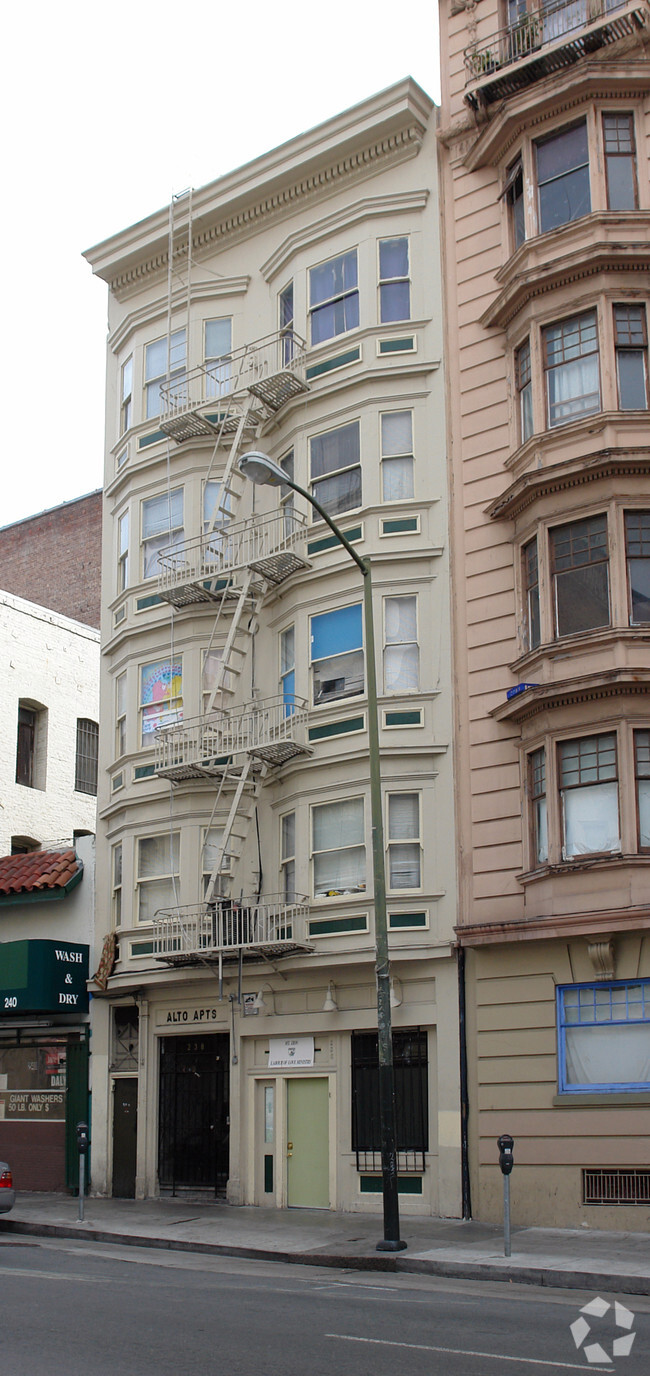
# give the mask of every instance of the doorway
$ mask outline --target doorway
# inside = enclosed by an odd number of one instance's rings
[[[135,1198],[137,1125],[138,1079],[134,1078],[115,1078],[113,1100],[113,1161],[112,1192],[114,1198]]]
[[[222,1034],[204,1036],[160,1038],[160,1055],[159,1182],[161,1189],[173,1193],[193,1189],[223,1194],[227,1186],[229,1159],[229,1036]]]
[[[287,1079],[287,1203],[289,1207],[328,1208],[330,1204],[329,1183],[329,1080],[325,1077]]]

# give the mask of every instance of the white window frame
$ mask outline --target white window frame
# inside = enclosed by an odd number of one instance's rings
[[[180,831],[168,831],[149,834],[136,838],[136,903],[137,919],[139,923],[148,923],[153,920],[153,912],[151,918],[141,917],[142,902],[142,896],[149,886],[166,883],[169,887],[170,901],[160,903],[157,908],[174,907],[178,906],[180,893]],[[142,875],[141,870],[142,845],[147,842],[165,840],[168,844],[170,867],[150,875]]]
[[[312,698],[315,706],[326,704],[336,701],[346,700],[353,697],[363,696],[366,684],[366,671],[363,614],[363,605],[359,601],[339,608],[334,608],[327,612],[316,614],[310,618],[310,661],[312,685]],[[348,610],[349,607],[359,608],[361,624],[361,645],[350,649],[338,651],[315,660],[312,652],[313,644],[313,633],[312,628],[313,622],[321,616],[335,616]],[[344,688],[342,692],[332,692],[323,697],[323,689],[316,695],[316,667],[339,660],[346,659],[353,655],[361,655],[363,670],[361,685],[348,692]],[[344,677],[344,684],[348,681]],[[351,681],[357,682],[356,678]]]
[[[223,838],[225,827],[221,825],[202,828],[201,837],[201,876],[202,874],[200,901],[204,902],[207,888],[212,872],[212,865],[208,868],[206,864],[206,846],[214,846],[216,852]],[[225,873],[220,876],[218,890],[225,895],[228,878]],[[229,873],[231,868],[229,860],[224,856]]]
[[[212,317],[204,321],[204,366],[206,371],[205,394],[207,398],[213,397],[218,398],[228,395],[232,389],[232,316]],[[217,325],[228,325],[228,347],[219,353],[208,352],[208,326]]]
[[[314,265],[308,270],[310,339],[312,346],[316,347],[359,327],[360,317],[358,248],[354,247]],[[330,296],[316,302],[312,301],[313,274],[340,261],[341,263],[354,256],[356,276],[356,282],[352,287],[344,288]],[[334,328],[330,334],[324,335],[320,339],[314,340],[314,321],[326,307],[335,307],[339,303],[343,303],[343,313],[344,323],[342,328]],[[347,325],[347,302],[351,302],[356,297],[356,320],[351,324]]]
[[[118,594],[126,590],[129,582],[129,512],[128,507],[118,518],[117,522],[118,542],[118,573],[117,588]]]
[[[419,598],[417,593],[405,592],[384,597],[383,604],[383,677],[384,694],[394,696],[401,696],[420,693],[420,655],[419,632]],[[407,687],[395,686],[389,686],[389,675],[387,671],[391,656],[391,652],[400,648],[403,650],[409,646],[416,646],[417,682],[412,686]],[[415,608],[415,639],[402,640],[394,639],[389,640],[387,627],[388,611],[388,603],[408,601],[413,603]]]
[[[116,677],[115,684],[116,739],[115,743],[116,759],[120,758],[126,751],[127,715],[127,675],[125,671]]]
[[[183,327],[172,332],[169,338],[165,335],[149,342],[145,346],[144,365],[145,419],[155,419],[160,415],[162,410],[160,391],[161,384],[174,381],[180,387],[186,377],[187,367],[187,344],[186,329]],[[165,366],[162,371],[149,373],[149,361],[153,356],[152,351],[159,345],[164,345]]]
[[[361,455],[361,425],[357,418],[313,435],[309,439],[310,483],[311,492],[329,514],[335,518],[350,511],[360,510],[363,500],[363,477]],[[346,430],[353,431],[355,428],[357,437],[357,453],[355,461],[314,476],[313,470],[314,462],[313,456],[315,444],[321,441],[327,442],[328,438]],[[333,484],[335,480],[354,473],[359,475],[359,484],[358,501],[354,501],[348,506],[339,504],[347,500],[345,496],[329,500],[321,494],[327,484]],[[322,519],[319,513],[312,508],[312,520],[315,524]]]
[[[621,852],[620,827],[619,767],[619,745],[616,731],[594,733],[587,736],[568,738],[557,742],[557,764],[562,833],[562,859],[569,862],[577,860],[584,856],[616,854]],[[589,827],[592,820],[589,814],[597,797],[599,806],[612,815],[607,818],[608,825],[617,828],[610,838],[611,844],[606,847],[577,849],[580,828]],[[575,784],[566,782],[563,776],[563,760],[566,747],[577,747],[574,751],[579,779]],[[601,752],[610,748],[604,743],[613,741],[614,753],[614,775],[609,764],[604,762],[601,769]],[[596,742],[596,751],[590,750],[591,742]],[[597,818],[597,826],[603,827],[602,818]],[[594,759],[596,764],[590,764],[589,759]]]
[[[280,829],[280,891],[283,901],[287,904],[295,903],[296,898],[296,813],[293,809],[281,815],[279,819]],[[288,830],[292,830],[292,837],[288,837]],[[293,819],[291,828],[287,827],[291,819]],[[293,846],[287,844],[292,838]]]
[[[173,667],[169,658],[140,663],[138,667],[138,702],[140,730],[139,734],[140,748],[152,748],[154,744],[154,733],[160,726],[173,724],[182,720],[183,714],[183,655],[175,655]],[[179,673],[170,675],[172,682],[175,677],[180,677],[181,692],[173,695],[170,693],[166,701],[166,707],[161,706],[166,699],[161,699],[161,705],[156,712],[161,718],[157,725],[150,731],[145,732],[144,725],[147,719],[145,715],[146,710],[155,704],[143,702],[143,681],[144,671],[148,669],[164,668],[166,666],[178,668]],[[152,711],[151,716],[155,715]]]
[[[414,416],[411,408],[401,408],[394,410],[381,412],[379,417],[382,494],[382,502],[392,504],[413,499],[415,494],[415,469],[413,427]],[[410,416],[410,448],[402,451],[394,450],[387,451],[387,434],[389,427],[388,423],[391,417]],[[404,496],[398,497],[387,495],[386,475],[389,470],[389,466],[399,472],[402,468],[410,473],[410,481],[404,485],[411,489]]]
[[[312,886],[315,901],[360,894],[367,897],[367,850],[365,832],[365,799],[361,796],[312,805],[310,821]],[[349,844],[342,838],[350,836],[349,826],[342,831],[341,839],[336,845],[325,848],[315,848],[315,824],[316,814],[326,809],[348,809],[352,804],[360,804],[361,826],[361,840]],[[331,856],[342,856],[351,851],[363,852],[363,860],[359,869],[360,877],[358,885],[345,885],[342,881],[339,886],[332,884],[322,892],[317,892],[317,882],[316,875],[320,857]]]
[[[142,582],[158,577],[158,569],[148,572],[147,568],[155,553],[157,564],[159,555],[163,550],[175,548],[184,541],[184,490],[182,486],[167,492],[155,494],[150,497],[142,499],[140,505]],[[162,525],[150,535],[145,535],[145,510],[155,503],[167,503],[168,525]],[[174,500],[180,493],[180,522],[174,512]]]
[[[388,890],[397,894],[421,892],[422,888],[422,875],[423,855],[421,831],[422,797],[420,790],[400,790],[389,791],[386,796],[386,841]],[[414,835],[404,836],[395,836],[391,833],[396,829],[396,819],[394,815],[394,809],[391,805],[393,801],[399,798],[415,799],[417,808],[417,827]],[[417,846],[418,856],[417,861],[418,883],[414,885],[404,885],[394,882],[396,877],[395,867],[398,863],[400,851],[404,851],[407,847],[414,850]]]
[[[121,369],[120,425],[120,436],[125,434],[131,427],[133,419],[133,353],[125,361]]]
[[[280,363],[283,368],[289,366],[293,360],[295,348],[294,335],[294,283],[292,278],[280,291],[278,295],[278,326],[280,337]]]
[[[379,303],[379,320],[382,325],[393,323],[404,323],[410,321],[412,317],[412,307],[411,294],[412,290],[411,275],[411,253],[410,236],[395,234],[378,239],[377,252]],[[407,274],[395,277],[382,277],[381,254],[382,245],[401,241],[406,244],[407,260]],[[408,314],[403,316],[384,315],[384,293],[382,288],[405,283],[408,288]]]
[[[122,920],[123,867],[123,847],[121,841],[111,848],[111,883],[112,895],[111,899],[112,927],[117,928],[121,926]]]

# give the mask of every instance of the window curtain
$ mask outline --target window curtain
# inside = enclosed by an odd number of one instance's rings
[[[621,849],[618,815],[618,786],[616,782],[607,783],[562,791],[565,828],[565,858],[595,853],[616,851]]]
[[[417,632],[416,596],[405,597],[387,598],[385,604],[385,632],[386,644],[384,654],[384,676],[386,692],[417,691],[419,684],[419,648],[416,642]]]
[[[599,367],[598,354],[592,354],[585,358],[571,360],[549,371],[548,378],[549,422],[551,426],[565,422],[573,417],[591,413],[600,407]]]
[[[565,1049],[565,1087],[588,1085],[644,1085],[650,1082],[650,1023],[566,1028]]]
[[[353,799],[316,808],[313,814],[314,879],[316,896],[331,892],[356,891],[365,886],[365,851],[363,831],[364,825],[363,799]]]

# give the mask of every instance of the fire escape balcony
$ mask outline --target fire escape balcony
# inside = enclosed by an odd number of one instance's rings
[[[239,578],[246,569],[259,575],[260,583],[279,585],[292,575],[311,567],[306,555],[307,519],[291,509],[259,517],[253,516],[244,521],[221,524],[205,535],[181,545],[170,547],[159,555],[158,595],[178,608],[201,602],[220,601],[230,593],[237,596]]]
[[[488,38],[466,49],[464,55],[466,74],[466,100],[473,106],[487,106],[508,97],[552,73],[571,66],[584,57],[607,45],[646,29],[650,23],[650,0],[551,0],[547,3],[532,4],[515,24],[499,29]]]
[[[238,899],[217,898],[214,903],[163,910],[156,913],[153,922],[153,953],[156,960],[174,966],[200,965],[215,959],[221,962],[262,959],[271,960],[313,949],[307,938],[308,902],[298,897],[288,903],[284,895],[271,894],[260,897]]]
[[[215,710],[209,715],[161,728],[155,734],[155,773],[174,782],[205,778],[216,778],[227,772],[234,775],[247,758],[276,767],[299,755],[311,755],[314,749],[307,743],[307,706],[304,699],[277,695],[228,710]]]
[[[247,397],[257,402],[247,414],[249,428],[276,412],[292,398],[309,390],[305,375],[306,343],[292,331],[277,331],[228,354],[209,361],[160,385],[161,405],[160,429],[178,444],[199,436],[232,434],[237,430]]]

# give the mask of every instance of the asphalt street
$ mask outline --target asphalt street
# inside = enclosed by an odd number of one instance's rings
[[[0,1238],[0,1369],[3,1376],[151,1376],[306,1376],[488,1376],[593,1371],[617,1372],[617,1376],[647,1376],[650,1364],[650,1299],[633,1297],[616,1311],[613,1296],[521,1286],[440,1279],[431,1276],[371,1274],[81,1242]]]

